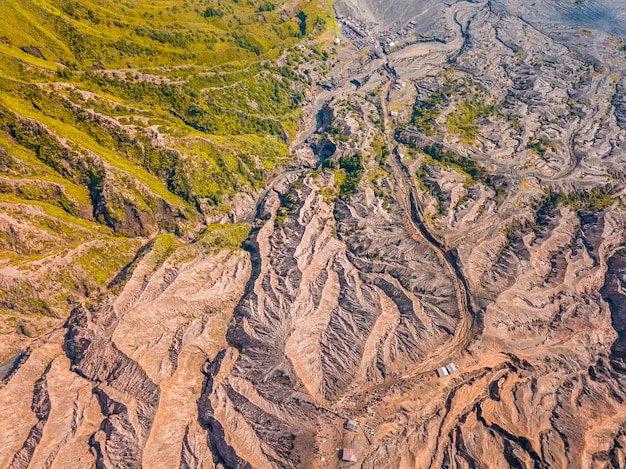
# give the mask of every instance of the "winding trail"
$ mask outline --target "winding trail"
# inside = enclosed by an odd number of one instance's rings
[[[433,350],[419,363],[400,376],[388,378],[382,383],[365,383],[352,392],[364,397],[376,390],[386,389],[415,379],[427,373],[434,373],[436,369],[448,363],[465,350],[472,341],[481,333],[483,326],[482,313],[470,295],[467,282],[460,266],[456,249],[450,248],[444,240],[428,226],[424,214],[417,191],[408,168],[403,164],[388,116],[388,102],[390,90],[396,78],[393,68],[387,63],[382,69],[388,78],[381,93],[381,110],[384,127],[383,137],[388,147],[392,148],[392,156],[386,161],[394,182],[393,187],[395,198],[405,214],[406,225],[411,235],[428,245],[435,252],[453,280],[460,320],[452,338],[441,346]],[[354,397],[346,392],[332,407],[330,411],[339,415],[346,411]]]
[[[385,87],[383,95],[386,99],[381,99],[385,128],[385,142],[393,148],[393,157],[388,160],[395,182],[396,198],[407,215],[406,220],[411,232],[423,240],[435,251],[446,267],[454,281],[459,312],[461,320],[452,340],[434,351],[429,356],[401,378],[407,379],[428,371],[433,371],[445,361],[468,346],[472,339],[482,328],[482,321],[481,316],[470,295],[465,277],[459,265],[456,250],[448,247],[445,241],[429,228],[408,170],[401,160],[400,154],[388,122],[387,97],[394,77],[390,77]]]

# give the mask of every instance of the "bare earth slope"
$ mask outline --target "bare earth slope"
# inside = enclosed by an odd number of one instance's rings
[[[508,1],[415,3],[391,12],[372,1],[337,5],[367,22],[380,13],[379,28],[412,19],[428,36],[436,23],[438,36],[394,49],[339,47],[328,63],[329,73],[313,71],[302,128],[291,146],[301,165],[278,176],[260,194],[250,224],[211,226],[192,243],[149,243],[118,276],[107,296],[92,304],[76,301],[64,327],[34,342],[28,351],[4,366],[0,394],[0,421],[10,430],[0,433],[0,467],[73,467],[296,468],[305,467],[424,468],[605,468],[626,466],[626,358],[625,143],[626,64],[622,10],[609,1],[593,0],[583,4],[561,0],[536,4]],[[452,362],[450,376],[438,377],[435,370]],[[356,461],[340,461],[344,448],[351,450]],[[356,431],[344,428],[347,418],[356,420]],[[613,24],[594,21],[613,16]]]
[[[148,253],[136,266],[122,293],[90,311],[78,304],[72,312],[65,331],[58,331],[34,348],[23,365],[5,380],[1,393],[3,427],[12,429],[2,437],[2,467],[74,467],[137,467],[142,464],[151,467],[188,461],[196,468],[201,460],[205,467],[211,467],[211,457],[206,446],[206,433],[198,424],[195,400],[199,397],[203,376],[199,370],[208,356],[215,356],[224,345],[223,332],[230,312],[242,292],[242,287],[250,273],[250,260],[242,251],[204,252],[205,248],[200,243],[186,247],[160,262],[154,251]]]

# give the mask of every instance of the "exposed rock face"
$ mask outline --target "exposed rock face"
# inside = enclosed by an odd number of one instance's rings
[[[196,400],[200,394],[203,376],[199,370],[207,357],[212,358],[224,347],[224,327],[235,303],[241,295],[250,270],[247,254],[241,251],[209,251],[200,243],[181,248],[165,258],[158,248],[149,249],[135,266],[121,293],[90,310],[77,304],[66,324],[66,332],[58,330],[44,343],[38,344],[0,390],[2,421],[13,430],[2,438],[0,465],[15,467],[129,467],[150,466],[213,467],[212,457],[206,445],[206,432],[198,425]],[[32,397],[32,405],[23,400],[24,394]]]
[[[402,212],[388,213],[381,206],[381,201],[370,192],[362,192],[348,203],[339,203],[336,214],[318,191],[333,182],[327,178],[321,180],[305,179],[299,189],[292,188],[280,196],[276,191],[266,197],[260,217],[265,221],[249,242],[254,270],[247,291],[235,311],[235,322],[226,335],[231,348],[209,367],[209,377],[200,403],[201,417],[212,430],[212,444],[228,465],[270,467],[275,464],[299,467],[308,456],[303,450],[313,437],[315,422],[325,411],[319,408],[327,399],[335,399],[356,384],[378,382],[422,360],[447,343],[454,335],[459,323],[455,290],[444,263],[425,241],[414,238],[402,219]],[[287,196],[296,206],[287,218],[279,222],[276,213]],[[232,428],[236,419],[244,419],[246,430]],[[335,216],[342,221],[337,226]]]
[[[618,335],[618,339],[615,342],[612,350],[614,355],[622,359],[624,358],[626,351],[626,343],[624,343],[624,334],[626,330],[626,302],[624,286],[626,281],[626,262],[624,250],[620,249],[607,263],[607,271],[605,279],[605,283],[601,291],[602,295],[609,305],[611,312],[613,326]]]
[[[315,95],[306,115],[312,126],[296,139],[296,154],[320,166],[292,169],[277,177],[254,202],[248,195],[234,198],[231,220],[249,219],[253,228],[240,250],[229,236],[230,225],[212,226],[194,244],[146,245],[93,305],[76,304],[67,323],[0,368],[0,419],[10,430],[0,435],[0,467],[92,467],[275,468],[340,467],[339,447],[353,450],[357,467],[372,468],[591,468],[626,466],[626,284],[623,78],[626,65],[621,43],[607,36],[607,24],[587,32],[578,31],[614,8],[610,0],[577,4],[554,0],[537,6],[505,0],[490,2],[416,2],[403,11],[421,10],[416,24],[436,24],[436,41],[414,44],[383,56],[341,49],[331,82]],[[386,7],[368,2],[351,6],[376,13]],[[619,34],[624,11],[618,10],[613,33]],[[397,10],[384,17],[387,25],[402,18]],[[357,420],[356,433],[344,426],[347,417]],[[20,238],[17,227],[6,242]]]
[[[150,432],[159,401],[159,389],[138,364],[116,348],[108,336],[103,337],[89,327],[91,323],[106,328],[115,326],[115,314],[112,307],[105,304],[91,316],[82,306],[78,306],[71,314],[68,324],[68,330],[65,346],[73,367],[71,369],[90,381],[99,384],[94,390],[103,414],[108,417],[101,425],[101,434],[94,435],[93,440],[98,457],[97,464],[101,466],[124,467],[131,467],[139,465],[141,461],[141,451]],[[123,395],[134,402],[135,411],[132,416],[128,406],[113,397],[117,395]]]

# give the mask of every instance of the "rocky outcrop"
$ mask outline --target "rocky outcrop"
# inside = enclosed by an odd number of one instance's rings
[[[19,469],[28,467],[32,459],[34,451],[37,446],[41,441],[43,430],[51,411],[50,399],[48,391],[47,375],[50,370],[50,366],[47,367],[41,378],[36,381],[34,387],[32,404],[31,408],[37,419],[37,423],[32,427],[22,447],[14,456],[9,467],[12,469]]]
[[[624,249],[620,249],[608,262],[604,286],[602,288],[601,293],[610,308],[613,327],[618,334],[618,338],[613,345],[612,350],[613,355],[620,359],[624,359],[626,351],[625,335],[626,331],[626,302],[624,286],[626,279],[626,258]]]
[[[137,467],[142,461],[142,449],[151,430],[159,399],[159,388],[150,379],[139,365],[117,349],[109,337],[98,334],[93,328],[109,329],[115,326],[116,318],[112,307],[106,303],[91,314],[81,306],[77,306],[71,314],[68,323],[68,331],[65,345],[73,370],[96,385],[94,392],[100,404],[102,414],[108,417],[101,424],[100,432],[92,437],[92,443],[98,455],[97,464],[102,467]],[[131,400],[134,412],[129,410],[129,405],[124,403],[127,399]]]

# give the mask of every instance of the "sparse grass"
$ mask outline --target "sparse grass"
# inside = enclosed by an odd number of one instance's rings
[[[12,292],[0,288],[0,309],[46,315],[66,311],[69,294],[84,298],[104,291],[113,277],[134,258],[141,242],[136,237],[152,234],[153,225],[142,218],[156,217],[156,228],[180,235],[203,218],[199,208],[225,211],[224,197],[242,191],[253,192],[264,184],[267,173],[290,160],[289,141],[296,134],[307,84],[296,68],[274,62],[286,51],[304,39],[334,40],[334,13],[326,0],[288,2],[284,0],[227,1],[121,0],[0,0],[0,210],[31,230],[28,240],[0,233],[1,256],[22,268],[35,260],[48,263],[46,256],[76,255],[71,268],[41,281],[43,292],[19,288]],[[207,250],[238,249],[249,233],[249,224],[208,226],[195,241]],[[158,266],[181,244],[174,234],[159,234],[148,247]],[[310,43],[305,54],[288,54],[303,63],[328,57],[325,50]],[[130,220],[138,220],[139,228],[127,227]]]
[[[480,117],[485,117],[492,116],[497,114],[497,108],[493,105],[488,105],[480,101],[465,101],[459,105],[457,111],[452,113],[447,116],[447,124],[449,132],[455,134],[460,134],[462,140],[467,143],[473,143],[479,135],[478,127],[476,119]]]
[[[126,265],[132,261],[141,244],[139,240],[124,238],[109,238],[87,246],[74,261],[75,268],[79,266],[82,272],[76,272],[74,276],[79,276],[85,275],[84,280],[85,284],[89,290],[99,290],[106,286],[112,279],[114,275],[118,272]]]
[[[18,313],[18,315],[29,315],[56,316],[54,310],[40,297],[39,293],[35,287],[27,282],[20,280],[16,280],[11,286],[0,289],[0,311]]]
[[[239,249],[250,233],[251,227],[248,223],[240,223],[229,225],[216,224],[210,225],[203,230],[198,237],[197,242],[207,249],[211,250],[234,249]]]

